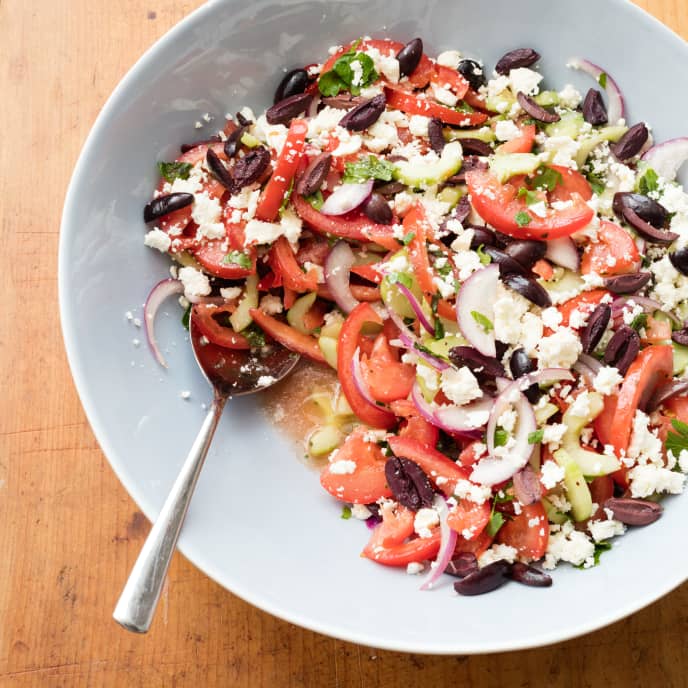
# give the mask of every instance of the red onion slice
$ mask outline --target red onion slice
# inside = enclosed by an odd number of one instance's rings
[[[663,309],[663,305],[658,301],[648,297],[632,295],[620,296],[613,301],[611,307],[612,311],[611,314],[613,319],[616,320],[623,317],[623,309],[627,302],[632,300],[635,303],[643,307],[644,312],[649,313],[656,310],[663,312],[668,317],[679,327],[683,327],[683,324],[676,315],[669,311]]]
[[[680,138],[675,138],[652,147],[642,156],[642,160],[646,162],[659,176],[669,181],[673,181],[676,177],[680,167],[688,160],[688,138],[682,137]]]
[[[395,312],[390,309],[387,313],[399,330],[399,339],[405,348],[412,351],[420,358],[424,360],[434,368],[440,371],[450,368],[450,364],[437,357],[433,356],[417,346],[420,345],[418,338],[410,331],[403,321]]]
[[[486,397],[478,401],[462,406],[438,406],[426,401],[417,382],[412,389],[411,398],[421,414],[428,422],[451,434],[460,434],[469,433],[485,425],[487,421],[493,402],[492,398]]]
[[[435,561],[422,581],[420,590],[429,590],[445,570],[453,555],[457,539],[457,533],[449,527],[447,520],[448,514],[448,508],[445,499],[440,495],[436,495],[433,501],[433,506],[438,513],[439,518],[440,536],[440,547]]]
[[[311,101],[306,112],[306,116],[310,118],[316,117],[318,113],[318,108],[321,102],[321,97],[316,95]]]
[[[620,89],[614,79],[607,72],[597,65],[585,59],[576,57],[568,61],[568,66],[574,69],[583,71],[590,75],[599,83],[600,76],[604,73],[606,76],[606,84],[604,88],[608,98],[608,117],[610,125],[616,125],[619,120],[625,116],[625,108],[624,99]]]
[[[570,237],[563,237],[558,239],[554,239],[547,242],[547,250],[544,257],[557,265],[573,271],[578,271],[580,263],[580,257],[576,245]]]
[[[395,284],[399,290],[407,299],[410,305],[417,317],[420,323],[428,333],[434,335],[435,331],[434,325],[429,321],[422,309],[421,305],[409,288],[400,283]]]
[[[572,367],[585,381],[591,388],[594,384],[594,380],[602,365],[598,360],[591,356],[586,354],[581,354]]]
[[[320,212],[325,215],[336,216],[345,214],[353,210],[362,204],[371,194],[373,187],[373,180],[369,180],[359,184],[351,184],[345,183],[338,186],[322,205]]]
[[[496,351],[494,327],[486,329],[473,314],[478,314],[486,318],[493,326],[494,316],[494,307],[499,279],[499,267],[493,264],[485,267],[475,272],[464,282],[459,292],[456,303],[457,322],[463,334],[470,344],[485,356],[496,357]]]
[[[170,296],[183,293],[184,289],[183,284],[179,281],[174,279],[168,278],[157,283],[148,295],[144,308],[144,326],[148,344],[155,358],[163,367],[168,368],[167,363],[158,346],[154,328],[156,315],[161,304]]]
[[[366,401],[377,409],[380,408],[371,394],[367,384],[363,377],[360,360],[360,353],[359,348],[356,348],[351,363],[351,367],[352,377],[356,388],[359,393]]]
[[[326,259],[324,267],[324,275],[326,283],[336,303],[345,313],[349,313],[360,303],[352,294],[350,286],[350,269],[355,261],[355,257],[351,248],[346,241],[338,241],[331,250]]]

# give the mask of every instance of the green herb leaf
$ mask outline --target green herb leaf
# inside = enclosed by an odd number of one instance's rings
[[[333,97],[339,94],[340,91],[346,89],[346,85],[334,70],[332,70],[321,75],[318,82],[318,87],[321,94],[326,97]]]
[[[544,429],[541,428],[528,434],[528,444],[537,444],[542,442],[544,434]]]
[[[321,209],[324,203],[324,199],[321,190],[317,190],[315,193],[304,197],[314,209],[319,210]]]
[[[379,76],[375,69],[374,63],[371,57],[365,53],[357,52],[352,48],[335,62],[332,69],[321,76],[318,83],[319,92],[325,96],[337,96],[339,92],[348,90],[354,95],[359,95],[362,88],[371,84],[377,80]]]
[[[229,253],[223,257],[222,262],[224,264],[228,264],[237,265],[242,268],[246,269],[250,269],[252,266],[252,261],[248,255],[240,251],[234,250]]]
[[[515,497],[514,495],[501,490],[494,495],[493,512],[494,510],[494,505],[501,503],[505,503],[514,501]],[[501,491],[502,496],[499,495]]]
[[[540,202],[540,198],[538,194],[534,191],[529,190],[524,187],[521,187],[518,192],[517,197],[520,198],[525,198],[526,204],[530,206]]]
[[[189,330],[189,325],[191,309],[191,305],[189,305],[185,310],[183,316],[182,314],[181,322],[183,326],[186,330]]]
[[[476,311],[471,311],[471,315],[474,319],[486,332],[491,332],[494,328],[493,323],[484,315]]]
[[[289,186],[280,206],[279,211],[280,217],[286,209],[293,191],[294,185],[294,177],[292,179]]]
[[[514,219],[518,226],[521,227],[527,226],[531,221],[532,219],[528,213],[524,211],[520,211],[515,215]]]
[[[351,508],[347,505],[344,505],[342,509],[341,518],[345,520],[347,520],[351,518],[352,514]]]
[[[600,558],[603,553],[612,549],[612,544],[606,541],[602,541],[595,543],[593,556],[594,562],[593,566],[597,566],[599,564]],[[585,562],[581,564],[575,567],[582,570],[586,569]]]
[[[404,246],[408,246],[415,237],[415,232],[411,231],[410,231],[402,238],[401,242]]]
[[[412,277],[409,274],[401,272],[392,272],[387,275],[387,278],[390,284],[394,284],[398,283],[402,284],[408,288],[411,289],[413,285]]]
[[[436,317],[434,323],[434,336],[435,340],[439,340],[445,337],[445,330],[444,326],[439,317]]]
[[[508,435],[507,431],[502,428],[498,427],[494,433],[494,444],[496,447],[501,446],[506,446],[508,439],[509,435]]]
[[[486,532],[490,537],[494,537],[497,533],[504,523],[504,518],[501,512],[496,512],[495,510],[492,514],[488,523],[486,527]]]
[[[185,180],[188,179],[190,172],[193,167],[193,164],[182,162],[158,162],[157,166],[160,174],[166,181],[171,183],[178,178]]]
[[[603,72],[599,75],[598,80],[598,82],[600,86],[604,89],[606,88],[608,75],[604,72]]]
[[[344,175],[342,179],[343,183],[361,183],[371,179],[375,179],[383,181],[391,181],[393,176],[394,166],[390,163],[373,155],[370,155],[366,158],[361,158],[351,163],[346,163]]]
[[[456,104],[455,109],[463,113],[471,113],[475,112],[474,108],[464,101],[462,100]]]
[[[241,333],[248,341],[252,348],[261,348],[265,346],[266,342],[265,336],[263,332],[255,323],[251,323],[248,327],[244,329]]]
[[[638,189],[639,193],[646,195],[659,189],[658,179],[658,175],[652,168],[648,168],[642,177],[638,181]]]
[[[665,447],[666,451],[671,451],[677,459],[678,458],[682,450],[688,450],[688,424],[685,423],[676,419],[672,419],[671,423],[673,428],[676,432],[668,431]]]
[[[643,328],[647,326],[648,319],[648,315],[645,313],[640,313],[635,316],[629,326],[639,332]]]
[[[479,257],[481,264],[485,265],[489,265],[491,262],[491,257],[484,252],[484,245],[480,244],[476,251]]]
[[[549,167],[543,165],[538,168],[530,183],[534,189],[542,189],[551,192],[559,185],[563,185],[563,178],[561,173]]]
[[[591,172],[590,172],[585,176],[590,184],[592,189],[595,194],[600,195],[604,192],[606,188],[606,184],[604,180],[599,176]]]

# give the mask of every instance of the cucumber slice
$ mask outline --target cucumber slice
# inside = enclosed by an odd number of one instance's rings
[[[322,456],[330,453],[340,445],[343,439],[343,433],[335,426],[331,425],[327,425],[315,430],[310,436],[308,440],[308,452],[313,456]]]
[[[246,280],[244,294],[236,309],[229,318],[231,325],[235,332],[240,332],[251,324],[252,320],[248,310],[258,307],[258,275],[250,275]]]
[[[248,133],[244,133],[241,138],[241,143],[246,146],[250,148],[254,148],[261,145],[261,141],[252,135]]]
[[[311,402],[317,406],[318,410],[326,421],[328,423],[333,422],[335,417],[335,411],[333,407],[331,395],[325,392],[316,392],[308,396],[306,400],[307,401]]]
[[[390,258],[389,261],[393,266],[397,261],[404,263],[398,260],[403,257],[406,262],[406,267],[399,273],[393,273],[384,276],[380,284],[380,291],[382,300],[385,305],[403,318],[414,318],[415,314],[406,297],[398,288],[394,280],[398,277],[402,277],[413,294],[422,302],[422,292],[415,278],[411,273],[411,267],[408,261],[408,254],[406,249],[402,249]]]
[[[326,337],[337,339],[341,330],[344,320],[343,316],[336,312],[328,316],[325,326],[324,324],[320,331],[320,335]]]
[[[459,201],[463,195],[462,191],[458,187],[450,186],[445,186],[437,195],[437,200],[448,203],[452,209]]]
[[[589,155],[597,146],[606,141],[615,142],[619,140],[626,132],[628,128],[624,126],[610,126],[599,130],[593,134],[590,138],[586,138],[580,141],[580,146],[576,156],[576,162],[579,168],[583,167]]]
[[[401,161],[395,164],[394,178],[413,188],[422,188],[426,189],[441,183],[459,171],[461,167],[463,156],[462,148],[458,140],[445,145],[439,160],[418,162],[414,161]]]
[[[547,135],[552,137],[567,136],[575,140],[580,135],[585,121],[583,115],[576,111],[567,111],[562,114],[560,120],[546,125],[544,129]]]
[[[564,449],[560,449],[554,452],[554,458],[559,465],[564,469],[564,484],[568,500],[572,507],[571,512],[575,521],[582,521],[588,519],[592,514],[592,499],[590,491],[582,472],[576,461]]]
[[[569,294],[573,296],[579,293],[584,283],[583,279],[577,274],[568,270],[564,270],[561,276],[557,279],[548,281],[541,279],[536,280],[548,292],[554,303],[560,303],[563,297]]]
[[[551,403],[548,403],[543,406],[538,408],[534,411],[537,424],[540,425],[544,424],[547,420],[558,412],[559,408],[555,405]]]
[[[501,183],[504,183],[513,176],[531,174],[539,167],[542,161],[537,155],[526,153],[513,153],[509,154],[497,154],[490,160],[489,164],[491,172],[498,178]]]
[[[672,342],[674,352],[673,361],[673,375],[682,375],[688,366],[688,347]]]
[[[338,339],[326,336],[319,336],[318,343],[319,347],[328,364],[337,371],[337,349]]]
[[[546,512],[547,517],[549,522],[560,525],[564,523],[569,520],[569,517],[564,513],[560,511],[544,496],[541,501]]]
[[[485,126],[477,130],[469,130],[447,129],[444,130],[444,135],[446,140],[451,141],[459,140],[467,138],[477,139],[486,143],[491,143],[496,141],[496,136],[493,130],[489,127]]]
[[[533,97],[535,101],[539,106],[545,107],[550,107],[558,105],[560,101],[558,93],[555,91],[544,91]]]
[[[516,97],[508,87],[500,93],[494,96],[488,97],[486,100],[486,106],[489,111],[503,113],[508,112],[517,101]]]
[[[314,292],[311,292],[297,299],[287,313],[287,320],[290,325],[303,334],[311,334],[312,330],[308,329],[304,324],[304,317],[315,301],[318,295]]]
[[[448,335],[438,340],[428,338],[421,343],[431,352],[436,355],[443,358],[448,358],[449,351],[456,346],[467,346],[467,341],[462,336],[457,334],[458,335]]]
[[[440,384],[440,377],[435,369],[421,359],[419,359],[416,366],[417,373],[416,378],[422,394],[425,400],[429,403],[436,397]],[[434,379],[435,384],[427,384]]]

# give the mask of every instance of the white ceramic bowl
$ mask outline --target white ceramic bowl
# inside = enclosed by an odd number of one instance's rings
[[[244,1],[209,2],[173,29],[144,55],[118,86],[96,122],[77,164],[66,201],[60,243],[59,288],[62,320],[68,356],[79,393],[96,436],[119,478],[148,517],[155,518],[204,415],[201,406],[211,395],[194,363],[173,302],[160,327],[160,339],[168,344],[170,370],[162,371],[143,344],[137,348],[131,340],[145,338],[124,316],[129,309],[141,318],[141,305],[152,284],[167,274],[168,260],[143,246],[142,210],[156,183],[155,160],[173,159],[180,143],[198,138],[213,127],[197,131],[193,124],[209,111],[219,125],[225,113],[248,103],[258,109],[268,105],[282,69],[322,60],[329,46],[367,34],[405,40],[421,35],[430,55],[451,47],[493,63],[513,47],[532,46],[540,52],[548,84],[561,87],[566,81],[587,89],[586,77],[566,70],[567,58],[579,54],[607,68],[626,93],[631,119],[651,121],[657,140],[687,134],[688,91],[684,88],[688,48],[676,35],[624,0],[578,0],[567,4],[550,0],[422,1],[353,0],[336,2],[266,0]],[[688,519],[688,498],[669,499],[661,522],[625,535],[596,568],[582,572],[565,566],[555,573],[555,586],[545,590],[508,585],[493,594],[472,598],[456,597],[448,579],[432,592],[418,592],[418,578],[378,566],[358,556],[369,534],[363,523],[340,520],[341,507],[320,489],[316,475],[300,462],[289,443],[264,422],[253,398],[234,400],[225,413],[198,487],[180,542],[181,552],[220,584],[260,608],[295,623],[337,637],[382,648],[429,653],[478,653],[539,646],[591,631],[635,611],[670,591],[688,577],[688,550],[683,543],[684,524]],[[183,401],[179,392],[189,389],[192,399]]]

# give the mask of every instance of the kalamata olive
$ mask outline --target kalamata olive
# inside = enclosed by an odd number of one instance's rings
[[[604,355],[604,362],[608,365],[614,366],[618,369],[620,374],[624,375],[639,353],[640,347],[640,339],[636,330],[626,325],[622,325],[614,334],[607,345]]]
[[[259,180],[270,164],[271,158],[269,150],[265,146],[260,146],[253,149],[246,155],[238,160],[233,169],[233,193]]]
[[[403,457],[392,456],[385,462],[385,477],[396,500],[403,505],[415,511],[423,507],[431,507],[434,497],[434,490],[427,475],[415,462]]]
[[[481,245],[485,247],[488,246],[495,246],[497,242],[496,237],[494,232],[486,227],[482,227],[472,226],[473,234],[470,247],[473,250],[477,250]]]
[[[487,82],[482,65],[476,61],[471,59],[464,59],[457,65],[457,70],[468,82],[470,86],[474,91],[478,91],[481,86],[486,85]]]
[[[384,94],[379,94],[373,98],[362,103],[347,113],[339,122],[339,126],[347,129],[351,131],[362,131],[373,125],[377,121],[384,110],[386,105],[386,99]]]
[[[456,592],[462,595],[477,595],[486,593],[495,590],[507,582],[510,568],[510,564],[504,560],[498,560],[468,575],[464,579],[454,582],[454,587]]]
[[[397,53],[396,58],[399,63],[399,69],[401,77],[410,75],[417,67],[421,59],[423,52],[423,43],[421,38],[414,38],[409,42]]]
[[[600,303],[593,311],[590,315],[585,326],[580,334],[583,351],[588,354],[595,350],[601,339],[610,321],[611,315],[611,308],[609,304],[605,303]]]
[[[672,379],[659,386],[652,394],[649,401],[645,405],[643,411],[650,413],[654,411],[663,403],[674,396],[679,395],[685,395],[688,390],[688,380],[674,380]],[[686,341],[688,341],[688,332],[682,331]],[[673,334],[677,334],[672,332],[672,340]]]
[[[637,272],[639,273],[626,274],[608,278],[605,281],[605,285],[608,290],[616,294],[631,294],[637,292],[649,282],[651,275],[649,272]]]
[[[273,104],[276,104],[286,98],[295,95],[304,93],[310,81],[307,70],[301,68],[294,69],[286,73],[280,82],[275,92],[274,97]]]
[[[518,102],[522,109],[535,120],[545,123],[551,123],[560,121],[561,118],[559,114],[549,111],[537,104],[535,100],[530,96],[522,92],[518,92],[517,97]]]
[[[547,250],[547,246],[546,242],[534,240],[516,240],[508,244],[505,249],[505,253],[510,256],[522,265],[526,270],[530,270],[537,261],[543,258]]]
[[[460,140],[460,141],[464,155],[487,156],[491,155],[494,151],[488,143],[474,138],[465,138]]]
[[[521,562],[514,562],[511,566],[508,576],[513,580],[525,585],[536,587],[550,587],[552,584],[552,579],[549,575],[534,567]]]
[[[226,188],[230,190],[234,187],[234,181],[231,174],[217,155],[212,148],[208,148],[206,155],[206,162],[213,176]]]
[[[431,147],[438,155],[442,153],[446,143],[443,132],[443,125],[440,119],[432,118],[428,124],[428,135]]]
[[[511,70],[518,68],[529,67],[536,63],[540,58],[540,54],[530,48],[520,48],[511,51],[502,56],[495,67],[495,71],[501,75],[508,75]]]
[[[246,126],[240,126],[233,131],[228,137],[224,144],[224,152],[228,159],[230,160],[235,157],[241,144],[241,139],[247,128]]]
[[[393,213],[389,204],[381,194],[373,192],[363,205],[363,211],[368,218],[377,224],[388,225],[393,221]]]
[[[508,274],[502,276],[502,281],[509,287],[536,305],[547,309],[551,304],[551,299],[548,293],[538,282],[533,279],[520,274]]]
[[[627,525],[640,526],[648,525],[659,519],[663,512],[663,508],[661,504],[654,502],[639,499],[625,498],[610,498],[604,503],[604,507],[612,511],[615,519]]]
[[[669,259],[676,270],[682,274],[688,276],[688,246],[684,246],[669,254]]]
[[[671,243],[678,238],[678,234],[667,230],[656,228],[638,216],[636,212],[629,207],[623,208],[623,217],[643,238],[652,243],[667,245]]]
[[[683,329],[672,332],[672,340],[675,342],[684,346],[688,346],[688,328],[683,328]]]
[[[214,143],[220,142],[221,140],[219,136],[215,135],[206,139],[191,143],[185,143],[180,146],[180,152],[183,154],[199,146],[204,145],[208,145]]]
[[[613,154],[621,161],[626,161],[638,154],[648,140],[649,132],[646,126],[642,121],[629,129],[621,138],[621,139],[610,147]]]
[[[587,93],[583,102],[582,109],[585,121],[596,126],[608,123],[608,116],[606,107],[600,91],[591,87]]]
[[[483,250],[490,258],[492,262],[498,265],[500,270],[500,275],[504,277],[511,274],[524,274],[529,271],[521,264],[502,250],[493,246],[485,246]]]
[[[535,370],[536,366],[535,362],[528,356],[523,348],[517,348],[512,353],[509,363],[510,370],[514,379],[517,379]],[[534,384],[524,391],[524,394],[531,403],[536,403],[542,394],[537,384]]]
[[[332,157],[330,153],[322,153],[314,158],[309,164],[305,171],[296,184],[296,190],[298,194],[305,196],[311,195],[320,189],[322,185],[329,173],[331,166]]]
[[[360,104],[365,101],[365,98],[358,96],[354,96],[347,94],[342,94],[337,96],[323,98],[321,102],[325,106],[337,109],[343,109],[348,110]]]
[[[462,552],[455,555],[448,564],[445,570],[445,573],[459,578],[463,578],[479,570],[477,559],[474,553],[468,552]]]
[[[273,125],[278,124],[288,125],[291,120],[306,110],[309,106],[313,98],[312,94],[300,93],[285,98],[266,110],[265,116],[268,123]]]
[[[514,494],[521,505],[528,506],[536,502],[540,502],[542,495],[542,490],[539,475],[537,475],[530,464],[526,464],[521,470],[515,473],[512,479],[513,481]]]
[[[496,358],[490,357],[480,353],[477,349],[469,346],[458,346],[451,348],[448,355],[451,362],[458,367],[468,367],[474,373],[481,373],[490,377],[505,377],[505,372],[504,367]]]
[[[392,196],[405,190],[407,186],[401,182],[397,181],[391,181],[393,182],[388,182],[375,187],[376,192],[384,196]]]
[[[189,193],[173,193],[168,195],[160,196],[154,199],[145,206],[143,214],[145,223],[148,223],[170,213],[190,205],[194,202],[194,195]]]
[[[240,126],[246,127],[250,126],[253,122],[242,114],[241,112],[237,112],[236,115],[236,119]]]
[[[664,228],[668,222],[669,214],[666,208],[655,200],[647,196],[641,194],[629,192],[618,192],[614,195],[612,207],[614,212],[619,219],[624,219],[623,212],[625,208],[629,208],[635,212],[641,219],[658,229]]]

